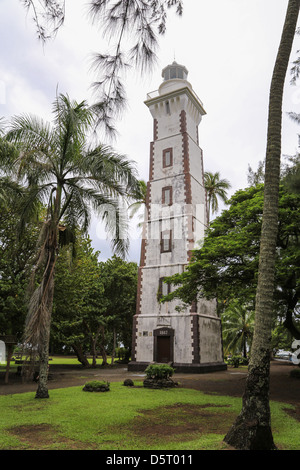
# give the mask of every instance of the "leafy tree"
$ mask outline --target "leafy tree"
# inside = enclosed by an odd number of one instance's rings
[[[224,179],[220,179],[220,172],[213,173],[209,172],[204,172],[204,184],[207,196],[208,208],[208,220],[210,220],[210,214],[214,214],[218,211],[219,207],[218,199],[220,199],[224,202],[228,201],[227,200],[227,190],[230,189],[231,185],[228,180]]]
[[[132,163],[122,156],[117,154],[109,147],[99,144],[89,144],[88,133],[93,127],[95,116],[86,102],[71,102],[67,96],[60,95],[53,104],[54,119],[53,126],[35,117],[25,115],[13,119],[6,139],[18,146],[20,153],[14,164],[15,176],[25,187],[22,201],[21,222],[25,223],[41,202],[47,206],[47,214],[40,234],[39,247],[35,268],[32,272],[32,288],[25,331],[25,342],[38,346],[40,362],[39,381],[36,397],[48,397],[47,376],[51,315],[53,302],[55,265],[60,247],[71,239],[75,226],[79,225],[85,231],[89,226],[91,210],[95,210],[106,224],[107,231],[112,233],[112,246],[118,253],[125,254],[128,248],[128,241],[124,235],[124,219],[121,206],[121,199],[134,192],[138,184]],[[43,274],[38,275],[41,269]]]
[[[73,249],[71,245],[64,247],[59,254],[56,270],[56,279],[54,297],[53,328],[53,338],[61,344],[72,347],[83,366],[90,366],[84,350],[90,351],[93,357],[92,366],[96,367],[97,346],[107,321],[105,317],[106,307],[106,301],[103,295],[104,291],[101,270],[98,260],[98,253],[93,250],[90,238],[79,233],[76,238],[75,248],[76,256],[73,255]]]
[[[132,338],[132,320],[136,310],[137,278],[138,268],[136,263],[132,262],[127,262],[116,256],[113,257],[102,264],[102,280],[104,287],[104,291],[103,296],[105,300],[107,308],[107,315],[110,319],[110,327],[113,332],[113,352],[112,356],[114,357],[117,343],[122,343],[130,356],[131,352]]]
[[[257,186],[255,185],[264,183],[264,168],[265,164],[264,161],[260,161],[258,165],[258,167],[256,171],[253,170],[249,164],[248,167],[248,173],[247,178],[249,186]]]
[[[89,350],[93,356],[93,366],[95,366],[97,350],[100,349],[103,359],[103,365],[106,364],[107,349],[111,337],[115,339],[113,346],[113,358],[116,342],[122,343],[130,352],[132,329],[132,318],[135,312],[137,284],[137,263],[127,262],[116,256],[104,262],[98,262],[98,253],[93,250],[89,238],[78,236],[76,242],[76,257],[72,258],[72,251],[70,246],[62,249],[57,262],[53,322],[53,336],[55,341],[73,348],[80,362],[85,366],[90,366],[84,350]]]
[[[236,302],[241,306],[246,305],[248,310],[255,311],[255,296],[257,287],[259,260],[260,238],[263,209],[263,184],[237,191],[229,201],[229,208],[212,222],[200,250],[195,250],[191,262],[184,273],[175,275],[165,280],[177,286],[165,299],[179,298],[188,305],[199,298],[217,298],[219,312],[223,313],[232,303]],[[298,309],[300,302],[300,246],[299,242],[300,228],[299,195],[291,194],[283,184],[280,188],[279,209],[279,229],[277,234],[275,292],[274,299],[273,320],[276,321],[276,316],[282,320],[285,326],[296,339],[300,338],[300,329],[298,325]]]

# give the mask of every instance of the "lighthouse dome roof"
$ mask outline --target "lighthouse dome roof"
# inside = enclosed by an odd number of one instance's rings
[[[162,71],[162,76],[164,80],[164,81],[176,79],[186,80],[188,75],[188,71],[185,66],[179,64],[175,61],[173,61],[173,63],[169,65],[166,66]]]

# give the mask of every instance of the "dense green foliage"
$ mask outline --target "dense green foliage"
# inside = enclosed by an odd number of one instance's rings
[[[110,386],[109,382],[104,381],[94,380],[95,381],[90,381],[85,383],[85,385],[83,389],[83,391],[96,392],[105,392],[110,390]]]
[[[173,375],[175,371],[175,369],[170,366],[166,364],[151,364],[146,368],[145,372],[147,378],[152,379],[167,379]]]
[[[18,340],[22,340],[25,319],[27,312],[27,288],[31,269],[34,262],[36,246],[41,223],[41,219],[36,219],[28,222],[25,226],[21,238],[18,234],[19,219],[18,210],[18,200],[15,200],[14,205],[9,206],[0,200],[0,332],[3,334],[11,334],[16,335]]]
[[[233,301],[245,306],[250,310],[254,310],[257,281],[261,225],[263,202],[263,184],[239,191],[229,200],[229,208],[213,221],[208,231],[202,248],[194,251],[192,260],[184,273],[168,278],[167,282],[173,283],[177,287],[163,300],[177,298],[189,304],[197,298],[217,298],[220,313],[224,311]],[[300,226],[299,195],[289,192],[282,184],[280,188],[279,211],[279,227],[277,240],[274,318],[281,318],[285,325],[296,338],[299,333],[297,327],[298,317],[297,310],[300,298],[300,246],[299,242]]]
[[[98,351],[102,356],[105,365],[108,351],[114,354],[117,344],[123,344],[130,355],[132,327],[132,318],[135,312],[137,284],[137,265],[123,260],[115,256],[105,262],[99,262],[98,257],[99,253],[92,249],[91,241],[88,237],[78,234],[75,247],[71,246],[65,247],[61,252],[57,261],[54,301],[54,310],[52,328],[52,338],[54,343],[68,349],[73,348],[83,366],[89,364],[85,352],[89,352],[93,357],[93,365],[96,365],[96,359]],[[76,254],[73,258],[74,247]]]

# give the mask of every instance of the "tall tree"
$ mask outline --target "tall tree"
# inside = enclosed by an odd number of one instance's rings
[[[247,380],[243,400],[242,410],[232,427],[224,438],[226,442],[236,448],[253,450],[260,449],[270,450],[275,448],[271,426],[271,418],[269,402],[269,390],[271,334],[273,315],[274,282],[275,270],[276,246],[278,227],[278,200],[280,177],[282,106],[284,84],[296,29],[299,12],[300,0],[289,0],[281,39],[272,77],[269,100],[268,131],[265,170],[264,205],[260,246],[259,269],[255,313],[255,327]]]
[[[91,366],[84,352],[86,350],[91,351],[93,358],[92,366],[96,366],[96,348],[98,340],[105,322],[106,300],[103,295],[104,291],[103,282],[98,257],[99,253],[93,250],[90,238],[77,231],[75,245],[71,244],[62,248],[59,254],[56,267],[53,318],[51,335],[56,343],[72,347],[79,361],[86,367]]]
[[[47,206],[46,219],[41,231],[35,267],[32,272],[32,287],[25,331],[25,341],[38,347],[40,362],[39,382],[36,397],[41,398],[48,398],[47,377],[51,315],[53,302],[55,267],[60,246],[67,242],[74,232],[76,224],[84,230],[88,229],[92,208],[98,213],[106,224],[106,228],[112,235],[112,244],[117,253],[125,254],[129,245],[123,231],[124,217],[120,205],[123,199],[137,189],[138,185],[133,164],[124,157],[115,153],[111,148],[97,143],[91,144],[88,135],[93,127],[95,117],[86,102],[71,102],[67,96],[61,95],[55,100],[53,107],[54,118],[52,126],[33,116],[14,117],[6,139],[18,146],[20,153],[14,164],[15,173],[24,186],[23,204],[20,218],[24,223],[41,202]]]
[[[132,262],[127,262],[114,255],[112,258],[101,264],[102,280],[104,287],[104,291],[103,296],[106,303],[106,314],[109,319],[110,328],[113,332],[113,357],[117,341],[123,344],[130,354],[132,339],[132,323],[136,308],[137,282],[137,278],[138,268],[136,263]]]
[[[210,219],[210,215],[216,213],[219,208],[219,204],[218,199],[220,199],[224,202],[228,201],[227,200],[227,191],[231,186],[230,182],[226,179],[220,179],[220,172],[213,173],[209,172],[204,172],[204,184],[207,196],[208,210],[208,222]]]

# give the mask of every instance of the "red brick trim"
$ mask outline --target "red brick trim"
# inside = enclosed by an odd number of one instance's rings
[[[180,114],[180,131],[182,135],[182,161],[184,177],[184,182],[185,204],[190,206],[192,203],[192,194],[191,181],[190,166],[189,143],[189,139],[187,131],[187,124],[186,113],[183,109]],[[187,229],[188,231],[188,235],[187,239],[188,245],[187,260],[190,261],[192,253],[190,249],[194,242],[193,237],[193,219],[191,214],[188,219],[188,225]]]
[[[153,124],[153,139],[154,141],[158,139],[158,120],[156,119],[154,119]]]
[[[149,181],[152,181],[154,178],[154,142],[151,142],[150,145],[150,155],[149,172]]]
[[[132,341],[132,345],[131,356],[131,361],[134,362],[136,361],[137,345],[138,324],[138,319],[135,315],[133,318]]]
[[[202,174],[202,184],[205,191],[205,219],[206,217],[205,223],[206,227],[208,224],[208,212],[207,197],[207,193],[205,189],[204,176],[204,169],[203,156],[203,152],[201,148],[201,156]]]
[[[199,317],[196,313],[192,313],[191,318],[191,323],[192,343],[192,353],[193,357],[192,362],[194,364],[199,364],[200,362],[200,347],[199,326]]]
[[[183,169],[184,174],[185,192],[185,204],[192,204],[191,179],[190,170],[189,147],[189,143],[187,130],[186,113],[183,109],[180,114],[180,131],[182,135],[182,147]]]

